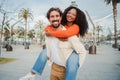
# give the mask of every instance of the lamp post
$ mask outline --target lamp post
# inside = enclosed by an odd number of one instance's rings
[[[93,45],[91,45],[95,47],[93,48],[96,48],[96,36],[95,32],[96,28],[94,24],[87,11],[86,12],[88,17],[90,21],[93,26]],[[106,19],[107,18],[111,17],[113,15],[111,14],[108,15],[102,18],[95,21],[97,23],[102,21]],[[93,50],[95,50],[94,52],[96,55],[96,49]],[[89,51],[89,53],[90,53],[90,52]]]
[[[75,0],[71,0],[71,6],[78,7],[78,5],[77,5]]]
[[[86,12],[90,21],[93,26],[93,43],[89,48],[89,53],[92,54],[96,54],[96,36],[95,31],[96,29],[94,24],[87,11]]]

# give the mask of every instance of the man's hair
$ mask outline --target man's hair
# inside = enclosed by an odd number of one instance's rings
[[[62,11],[58,8],[53,7],[49,9],[46,15],[47,19],[51,18],[50,17],[50,13],[53,11],[55,11],[59,12],[60,16],[62,16]]]
[[[73,24],[77,24],[80,28],[80,33],[79,31],[80,36],[84,36],[85,34],[86,32],[87,34],[88,26],[88,25],[86,17],[83,11],[82,11],[78,8],[77,7],[69,6],[68,9],[67,7],[63,13],[61,24],[63,25],[67,25],[67,21],[66,16],[68,12],[72,9],[75,9],[77,12],[76,18],[74,22],[73,23]]]

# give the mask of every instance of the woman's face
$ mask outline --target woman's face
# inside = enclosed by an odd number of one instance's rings
[[[73,23],[75,21],[77,13],[76,9],[71,9],[71,11],[70,9],[66,15],[66,18],[68,22]]]

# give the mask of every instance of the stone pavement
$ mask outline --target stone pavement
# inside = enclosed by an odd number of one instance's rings
[[[118,49],[114,49],[109,45],[99,45],[101,46],[97,46],[97,53],[95,54],[87,54],[86,60],[82,68],[78,70],[77,79],[78,80],[120,80],[120,66],[116,65],[119,64],[120,64],[120,51],[116,50]],[[18,60],[4,64],[0,64],[0,80],[19,80],[20,77],[23,76],[28,73],[31,69],[33,65],[41,50],[41,48],[38,44],[37,46],[35,45],[30,46],[30,49],[25,50],[23,46],[21,45],[13,45],[13,51],[11,52],[6,52],[6,50],[4,49],[2,49],[2,57],[8,57],[15,58]],[[41,77],[42,77],[42,80],[49,80],[50,71],[50,67],[47,62],[47,64],[45,68]],[[36,80],[40,80],[40,78],[37,74],[36,79]]]

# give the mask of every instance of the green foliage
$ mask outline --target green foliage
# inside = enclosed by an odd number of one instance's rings
[[[111,40],[111,35],[107,35],[107,40]]]
[[[3,64],[17,60],[14,58],[6,58],[0,57],[0,64]]]
[[[29,31],[27,35],[28,35],[28,38],[33,39],[35,36],[35,31],[33,29]]]

